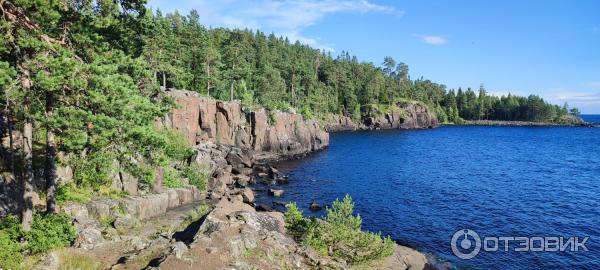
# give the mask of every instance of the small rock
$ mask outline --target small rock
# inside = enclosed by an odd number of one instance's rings
[[[281,176],[280,178],[279,176],[276,180],[276,182],[281,184],[285,184],[289,183],[289,179],[288,176]]]
[[[120,239],[118,231],[114,228],[110,227],[106,227],[102,232],[102,236],[103,234],[104,239],[111,241],[116,241]]]
[[[135,227],[137,222],[135,219],[128,215],[129,216],[119,217],[114,221],[114,228],[118,230],[119,231],[124,231],[129,230]]]
[[[259,172],[257,175],[258,177],[263,178],[267,178],[268,176],[268,174],[263,172]]]
[[[171,248],[172,253],[174,254],[177,259],[181,259],[183,256],[188,250],[187,244],[186,246],[184,242],[179,241],[175,243],[174,243]]]
[[[137,237],[131,237],[129,240],[129,244],[136,250],[140,250],[144,249],[147,245],[141,238]]]
[[[272,211],[272,208],[267,205],[263,204],[258,204],[260,205],[257,205],[255,209],[258,211],[263,211],[268,212]]]
[[[318,211],[322,210],[322,205],[321,207],[318,203],[317,204],[314,200],[310,205],[309,207],[311,211]]]
[[[283,175],[274,167],[270,167],[269,170],[269,177],[272,179],[276,179],[281,177]]]
[[[269,170],[268,167],[262,164],[258,165],[259,164],[255,164],[255,165],[253,168],[255,169],[253,170],[259,173],[268,173]]]
[[[243,202],[246,203],[254,203],[255,199],[254,192],[249,188],[245,188],[242,193]]]
[[[238,187],[245,187],[251,182],[251,178],[249,176],[243,175],[235,175],[234,178],[235,182]]]
[[[269,193],[275,197],[281,197],[283,195],[284,191],[285,190],[275,189],[271,189],[270,188]]]
[[[287,203],[282,201],[273,201],[273,205],[276,206],[283,206],[285,207]]]
[[[236,167],[232,169],[232,173],[236,174],[237,175],[250,175],[252,173],[252,169],[250,168],[240,168]]]
[[[214,253],[218,251],[218,248],[214,247],[207,247],[206,250],[207,253],[210,254]]]
[[[104,243],[104,237],[103,239],[102,234],[99,230],[92,228],[86,228],[80,232],[74,243],[74,247],[79,247],[83,249],[91,249],[97,245],[102,243],[103,241]]]

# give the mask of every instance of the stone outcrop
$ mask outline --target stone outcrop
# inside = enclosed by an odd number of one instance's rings
[[[329,142],[329,135],[321,129],[317,121],[304,119],[300,114],[275,111],[270,114],[264,109],[250,110],[237,101],[227,102],[217,101],[208,97],[203,97],[193,92],[181,90],[171,90],[167,93],[175,100],[179,107],[173,110],[164,121],[164,125],[174,128],[184,133],[189,144],[194,145],[210,142],[238,147],[247,150],[252,150],[258,152],[269,152],[286,156],[298,155],[321,149],[327,146]]]
[[[332,132],[351,130],[395,129],[421,129],[432,128],[438,126],[438,121],[436,116],[426,105],[416,102],[399,102],[384,112],[379,111],[375,108],[369,108],[363,109],[360,123],[354,123],[350,117],[337,115],[328,116],[325,127],[327,131]]]
[[[196,187],[190,186],[184,188],[168,189],[161,193],[141,196],[130,196],[120,199],[111,199],[107,198],[92,200],[84,205],[80,204],[68,204],[60,209],[74,217],[76,224],[90,222],[94,219],[99,220],[109,218],[115,218],[127,216],[140,220],[144,220],[153,217],[161,215],[171,209],[197,202],[205,198],[206,194],[199,191]]]
[[[223,269],[228,267],[232,269],[314,269],[319,268],[344,269],[347,265],[320,256],[312,249],[299,245],[290,237],[285,234],[283,214],[275,212],[257,212],[246,204],[236,200],[228,200],[224,198],[216,204],[215,209],[205,218],[188,249],[183,252],[172,252],[164,257],[159,264],[154,266],[163,269]]]

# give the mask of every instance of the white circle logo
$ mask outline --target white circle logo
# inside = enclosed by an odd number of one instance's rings
[[[468,229],[464,229],[456,232],[454,234],[451,241],[451,245],[452,251],[454,255],[462,259],[470,259],[476,256],[480,252],[481,248],[481,240],[479,236],[475,231]],[[474,245],[472,244],[474,240]]]

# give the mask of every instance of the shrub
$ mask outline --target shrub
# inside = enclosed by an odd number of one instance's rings
[[[327,255],[339,258],[344,260],[351,265],[366,263],[389,256],[393,253],[395,243],[388,237],[382,238],[381,234],[362,231],[361,226],[362,221],[359,215],[354,216],[353,213],[354,204],[350,196],[347,195],[342,201],[336,200],[333,204],[332,208],[327,208],[327,215],[324,221],[320,221],[303,217],[302,213],[297,207],[295,203],[286,205],[287,209],[285,216],[286,227],[291,235],[298,240],[307,245],[312,247],[323,255]]]
[[[41,215],[37,214],[34,218],[30,231],[25,233],[25,236],[28,242],[27,247],[33,255],[35,254],[47,251],[53,248],[69,246],[76,237],[77,234],[70,217],[64,214],[50,214],[43,217]]]
[[[19,269],[21,264],[23,261],[23,256],[21,253],[22,249],[20,243],[14,240],[8,233],[3,230],[0,230],[0,269]]]
[[[170,168],[165,168],[163,177],[164,177],[163,181],[163,185],[168,188],[179,188],[183,186],[182,181],[181,183],[179,172],[174,169]]]
[[[10,239],[17,240],[21,237],[23,236],[23,232],[20,221],[19,220],[16,216],[10,215],[0,220],[0,231],[4,233],[9,236]]]
[[[190,185],[197,187],[198,189],[202,191],[206,189],[206,185],[207,181],[210,176],[210,172],[208,168],[204,166],[196,164],[192,164],[192,165],[185,167],[182,172],[182,176],[188,179]]]
[[[178,131],[171,129],[167,129],[165,132],[168,139],[165,145],[165,153],[170,159],[180,161],[184,160],[188,158],[193,154],[193,150],[189,145],[184,134]]]
[[[287,231],[297,240],[302,240],[302,237],[306,234],[309,229],[314,223],[312,220],[303,217],[302,211],[297,207],[296,203],[290,203],[286,205],[287,210],[284,216]]]
[[[302,105],[300,112],[303,117],[306,120],[315,118],[314,117],[314,115],[310,107],[311,106],[305,105],[303,107]]]
[[[0,220],[0,269],[19,269],[22,262],[23,262],[22,247],[19,241],[23,234],[21,226],[18,219],[14,216],[8,216]]]
[[[93,191],[89,188],[79,187],[71,183],[59,186],[56,192],[56,201],[61,205],[67,202],[73,202],[84,203],[90,200]]]

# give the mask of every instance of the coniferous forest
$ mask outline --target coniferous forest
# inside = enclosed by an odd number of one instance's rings
[[[35,168],[40,168],[46,181],[49,213],[54,211],[56,192],[55,170],[58,152],[72,159],[77,185],[97,187],[110,182],[110,167],[115,159],[144,184],[150,185],[155,167],[186,158],[187,152],[173,132],[154,128],[152,124],[154,120],[165,115],[174,105],[164,94],[165,88],[187,89],[222,100],[237,99],[248,105],[255,104],[271,109],[289,110],[293,108],[308,118],[323,118],[329,113],[346,115],[359,120],[362,108],[375,105],[389,105],[402,100],[416,100],[428,105],[437,115],[441,122],[460,123],[463,119],[518,120],[556,122],[577,110],[548,103],[538,96],[521,97],[510,95],[501,98],[487,94],[483,86],[476,92],[471,89],[448,90],[444,85],[422,78],[414,79],[409,76],[409,66],[386,56],[381,63],[364,62],[347,52],[334,55],[282,37],[253,30],[210,29],[202,25],[198,13],[194,11],[187,15],[169,14],[148,10],[144,0],[102,0],[98,1],[62,0],[1,0],[0,18],[0,104],[6,124],[2,126],[3,135],[19,131],[23,138],[21,152],[14,153],[11,139],[4,168],[22,175],[26,201],[31,194]],[[27,227],[33,218],[31,208],[25,208],[24,223]],[[62,163],[70,159],[61,158]]]

